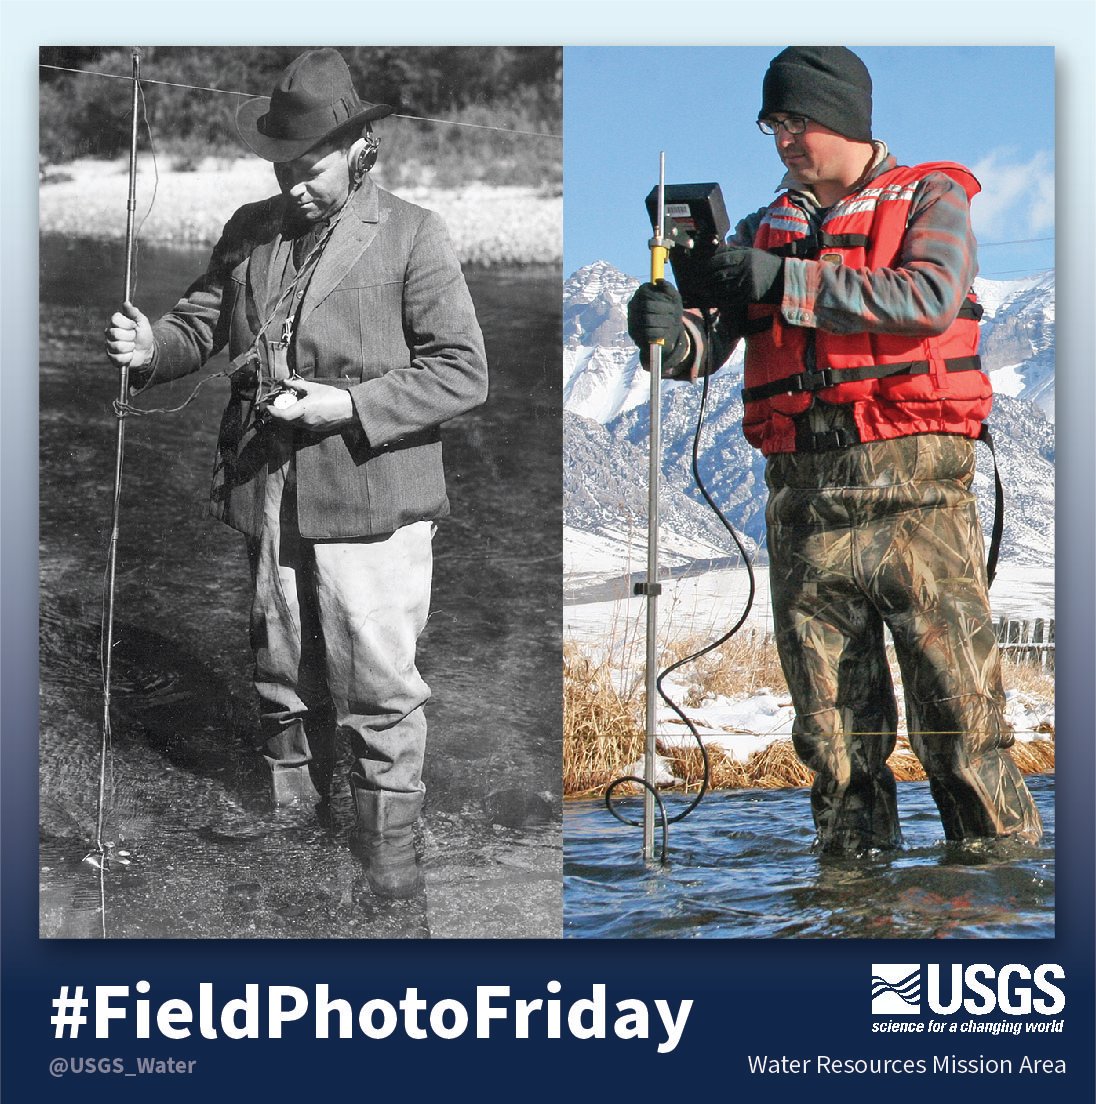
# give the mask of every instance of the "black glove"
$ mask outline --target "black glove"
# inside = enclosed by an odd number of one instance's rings
[[[628,304],[628,334],[640,349],[642,365],[649,370],[649,349],[652,342],[661,339],[663,344],[662,361],[663,376],[683,362],[689,353],[689,343],[682,320],[683,306],[682,299],[676,288],[665,280],[660,280],[656,283],[645,283],[638,288]]]
[[[721,308],[744,308],[746,304],[759,302],[778,303],[783,294],[783,259],[760,249],[723,244],[715,250],[704,269],[705,289],[711,301]]]

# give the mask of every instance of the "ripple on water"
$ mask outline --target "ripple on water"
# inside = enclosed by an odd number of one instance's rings
[[[443,428],[453,510],[435,538],[435,604],[423,646],[424,668],[433,689],[424,854],[431,922],[423,900],[388,905],[374,898],[346,841],[354,814],[342,762],[330,826],[284,826],[265,817],[268,780],[254,746],[257,724],[247,634],[250,582],[239,536],[206,518],[210,470],[227,383],[215,378],[179,414],[128,420],[114,625],[111,760],[107,807],[109,838],[133,854],[131,865],[106,877],[83,861],[95,839],[102,704],[100,632],[115,460],[117,379],[102,363],[99,335],[118,294],[109,273],[121,271],[122,250],[46,236],[41,240],[40,461],[40,931],[43,936],[129,938],[387,938],[555,935],[559,929],[559,682],[559,669],[559,376],[544,370],[544,349],[559,346],[559,271],[497,270],[468,274],[495,372],[489,406]],[[170,307],[191,274],[201,271],[209,250],[184,251],[142,248],[139,302],[151,314]],[[172,407],[185,402],[195,380],[169,383],[140,405]],[[209,376],[226,365],[224,355],[205,366]]]
[[[945,843],[927,783],[901,783],[898,792],[906,844],[903,851],[849,859],[813,856],[807,791],[723,791],[711,794],[689,818],[671,827],[669,865],[643,863],[640,830],[619,825],[598,801],[571,802],[565,806],[564,935],[573,938],[836,938],[1047,938],[1054,933],[1054,776],[1030,776],[1028,783],[1044,821],[1047,836],[1038,848],[1003,840],[962,846]]]

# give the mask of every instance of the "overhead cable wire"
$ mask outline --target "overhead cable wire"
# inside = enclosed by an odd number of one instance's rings
[[[449,119],[442,119],[398,113],[394,113],[394,118],[487,130],[520,136],[547,138],[559,140],[563,137],[554,133],[520,130],[486,124],[481,124]],[[142,78],[141,83],[145,85],[156,85],[242,97],[246,99],[258,98],[255,93],[224,89],[211,86],[198,86],[186,83],[162,81]],[[40,63],[39,68],[119,80],[131,81],[131,77],[122,75]]]
[[[978,241],[979,248],[983,248],[987,246],[996,246],[1022,244],[1050,242],[1056,240],[1053,236],[1045,237],[1025,239],[1019,239],[997,242],[986,242]]]

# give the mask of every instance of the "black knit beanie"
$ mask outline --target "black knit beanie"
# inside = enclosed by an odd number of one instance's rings
[[[764,78],[762,106],[758,118],[763,119],[777,113],[802,115],[854,141],[871,141],[872,84],[870,74],[861,59],[846,47],[818,46],[793,46],[784,50],[772,60]]]

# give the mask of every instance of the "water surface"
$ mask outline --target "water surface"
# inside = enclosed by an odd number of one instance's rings
[[[214,445],[228,382],[215,378],[177,415],[127,419],[115,609],[112,740],[105,840],[125,854],[103,881],[86,858],[95,835],[102,700],[99,643],[114,475],[116,374],[101,354],[101,332],[122,291],[123,252],[120,246],[44,235],[40,255],[40,672],[41,934],[48,936],[177,937],[557,936],[560,929],[560,306],[558,269],[491,269],[468,273],[493,373],[489,403],[442,429],[453,517],[442,521],[435,542],[434,599],[419,664],[432,690],[423,831],[427,895],[408,906],[373,901],[346,844],[353,813],[344,779],[327,822],[294,827],[266,818],[266,768],[251,746],[257,723],[247,633],[249,582],[241,536],[205,516]],[[138,252],[134,301],[152,316],[168,308],[204,266],[207,251],[146,246]],[[172,408],[188,399],[196,376],[139,396],[137,405]],[[204,369],[211,376],[225,367],[223,354]]]
[[[962,846],[944,843],[938,815],[926,782],[899,783],[899,805],[906,846],[903,851],[864,858],[821,858],[810,853],[813,833],[807,789],[717,791],[708,795],[691,815],[669,828],[669,864],[643,863],[641,830],[619,824],[599,801],[567,802],[564,813],[564,935],[581,938],[1051,938],[1054,933],[1054,776],[1043,775],[1026,778],[1044,822],[1045,838],[1038,847],[1001,841]],[[634,820],[642,819],[640,799],[628,799],[619,809]],[[666,810],[673,816],[675,798],[669,797]]]

